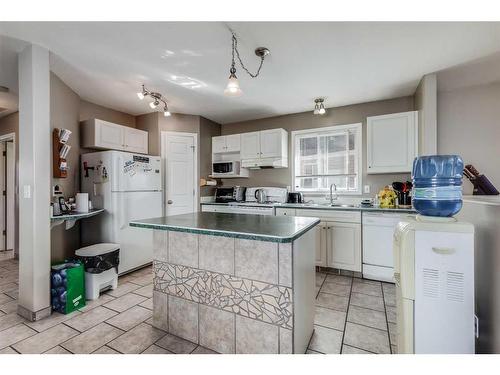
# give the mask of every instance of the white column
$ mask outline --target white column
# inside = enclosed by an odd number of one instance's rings
[[[49,215],[51,159],[50,112],[50,80],[49,51],[39,46],[29,45],[19,55],[19,208],[19,300],[18,313],[30,320],[37,320],[50,314],[50,219]]]
[[[419,145],[419,155],[433,155],[437,154],[437,79],[436,74],[428,74],[423,77],[420,82],[415,93],[415,109],[419,111],[418,121]]]

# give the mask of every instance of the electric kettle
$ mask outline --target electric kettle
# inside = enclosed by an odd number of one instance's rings
[[[255,197],[258,203],[264,203],[267,201],[267,197],[265,193],[264,189],[257,189],[255,192]]]

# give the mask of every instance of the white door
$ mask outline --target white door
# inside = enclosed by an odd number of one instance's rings
[[[242,160],[249,159],[256,159],[260,158],[260,132],[252,132],[246,133],[241,134],[241,143],[240,156]]]
[[[122,126],[100,120],[96,120],[95,129],[95,140],[96,146],[105,148],[116,149],[124,149],[124,131]]]
[[[124,127],[124,142],[126,151],[131,152],[148,154],[148,132],[143,131],[138,129]]]
[[[226,137],[224,136],[218,136],[216,137],[212,137],[212,153],[222,153],[226,151]]]
[[[165,171],[164,175],[165,197],[165,212],[166,216],[190,213],[197,211],[197,167],[196,163],[197,147],[197,135],[192,133],[172,132],[162,132],[162,158],[164,161]]]
[[[260,157],[264,158],[273,157],[281,157],[281,152],[282,134],[281,129],[273,129],[271,130],[260,131]]]
[[[328,266],[341,269],[361,272],[361,225],[352,223],[328,222],[327,255],[327,260]]]
[[[6,164],[7,169],[6,172],[6,201],[7,208],[6,210],[7,214],[6,218],[7,222],[6,226],[7,238],[7,249],[14,249],[15,233],[15,164],[15,148],[13,142],[6,142],[6,155],[7,159]]]
[[[233,134],[235,135],[231,135],[225,136],[226,146],[225,152],[239,152],[240,150],[240,134]]]

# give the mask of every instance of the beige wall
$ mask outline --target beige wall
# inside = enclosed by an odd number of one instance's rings
[[[88,119],[96,118],[107,121],[126,126],[132,127],[136,127],[136,120],[135,116],[122,112],[118,111],[105,107],[83,100],[81,100],[80,105],[80,113],[79,117],[81,122]]]
[[[418,141],[419,155],[435,155],[437,152],[437,78],[435,73],[423,76],[417,88],[414,96],[415,108],[418,112]]]
[[[283,128],[290,132],[296,130],[309,129],[355,123],[363,123],[363,163],[362,185],[370,185],[372,191],[364,196],[372,196],[386,185],[396,181],[402,181],[410,178],[410,174],[399,174],[367,175],[366,146],[366,117],[414,110],[413,96],[393,99],[359,104],[328,109],[326,116],[313,115],[312,111],[237,123],[221,125],[221,131],[223,135],[239,133],[276,128]],[[250,179],[223,179],[223,184],[229,186],[235,185],[248,186],[292,186],[290,168],[283,169],[267,169],[250,171]],[[291,136],[289,136],[289,161],[292,157]]]
[[[500,83],[496,83],[465,88],[460,88],[450,91],[438,92],[438,154],[456,154],[461,155],[465,163],[474,165],[480,172],[485,174],[496,187],[500,191],[500,128],[499,124],[500,114]],[[464,193],[468,194],[472,193],[472,184],[464,178]]]
[[[50,107],[51,129],[58,128],[64,128],[69,129],[72,133],[68,143],[72,148],[67,158],[69,169],[67,178],[54,178],[51,165],[52,186],[57,184],[61,187],[65,197],[74,196],[79,190],[79,153],[80,146],[79,115],[80,97],[74,92],[60,79],[55,74],[51,73],[50,80]],[[52,261],[60,261],[67,257],[74,255],[74,251],[80,246],[80,236],[79,221],[72,229],[66,230],[64,225],[55,226],[51,231],[51,249]]]
[[[221,134],[221,125],[205,118],[200,116],[200,169],[200,178],[207,178],[210,174],[212,170],[212,164],[211,141],[212,137],[217,136]],[[215,187],[210,186],[200,187],[200,197],[209,196],[213,196],[215,193]]]

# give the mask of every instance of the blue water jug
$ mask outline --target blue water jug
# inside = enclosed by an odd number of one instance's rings
[[[451,216],[459,212],[462,206],[462,176],[464,165],[463,161],[459,155],[434,155],[418,157],[414,160],[412,173],[413,181],[413,194],[412,198],[414,207],[420,214],[428,216],[435,216],[446,217]]]

